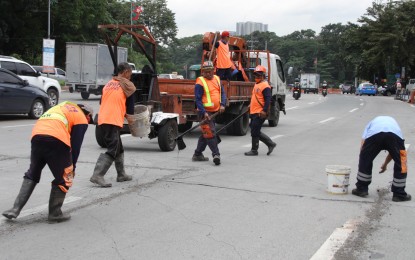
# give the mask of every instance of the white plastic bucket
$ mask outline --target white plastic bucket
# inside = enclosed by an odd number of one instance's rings
[[[149,111],[147,107],[148,106],[140,105],[136,105],[134,108],[134,115],[127,115],[127,119],[130,130],[132,136],[137,137],[143,137],[149,134],[150,132]]]
[[[328,178],[328,189],[327,191],[332,194],[347,194],[348,192],[349,180],[351,169],[349,166],[339,165],[327,165],[326,167],[326,171]]]

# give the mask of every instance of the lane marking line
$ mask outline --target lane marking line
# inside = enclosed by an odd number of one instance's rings
[[[350,113],[354,112],[360,108],[355,108],[349,111]]]
[[[289,110],[298,108],[298,106],[293,106],[295,107],[286,108],[286,110]]]
[[[318,123],[322,124],[332,120],[336,118],[335,117],[331,117],[329,118],[321,121]]]
[[[365,103],[361,103],[360,106],[363,106],[364,104]]]
[[[311,260],[332,260],[337,250],[341,248],[352,232],[357,228],[358,222],[351,220],[345,223],[342,228],[336,228],[331,235],[310,259]]]
[[[311,103],[307,103],[310,105],[314,104],[316,102],[309,102]]]
[[[283,137],[285,135],[278,135],[270,137],[272,140]],[[252,144],[250,143],[251,144],[247,144],[240,147],[249,148],[250,148]],[[262,143],[263,142],[260,142],[260,146]]]
[[[19,218],[25,217],[30,215],[39,213],[48,209],[48,204],[44,204],[33,208],[21,211],[21,212],[18,217]],[[70,196],[71,197],[67,197],[64,202],[64,205],[70,203],[77,201],[82,199],[82,197]],[[0,223],[0,225],[3,224],[7,220],[4,217]]]
[[[6,128],[12,128],[21,127],[34,126],[34,124],[30,124],[26,125],[22,125],[8,126],[7,126],[0,127],[5,129]]]

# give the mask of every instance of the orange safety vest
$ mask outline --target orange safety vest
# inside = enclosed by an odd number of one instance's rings
[[[270,88],[270,87],[267,81],[263,81],[263,82],[255,84],[252,93],[250,105],[250,114],[254,114],[261,113],[262,110],[263,112],[263,107],[265,103],[265,101],[262,91],[266,88]]]
[[[205,109],[210,112],[215,112],[219,110],[220,109],[221,99],[221,89],[220,78],[214,74],[214,78],[210,80],[208,80],[203,77],[198,77],[196,84],[202,85],[204,88],[204,94],[202,97],[202,102]]]
[[[230,57],[229,46],[228,44],[225,44],[221,41],[219,41],[219,45],[217,49],[217,62],[216,67],[220,69],[225,69],[230,68],[234,65],[233,64]]]
[[[118,80],[112,79],[104,86],[102,96],[98,119],[98,125],[109,124],[118,126],[122,128],[124,123],[124,117],[126,113],[126,96]]]
[[[42,115],[36,123],[32,131],[32,138],[36,135],[47,135],[52,136],[58,139],[63,142],[71,148],[70,134],[73,126],[81,124],[88,124],[86,117],[81,108],[80,108],[75,104],[71,102],[66,101],[59,104],[51,108]]]

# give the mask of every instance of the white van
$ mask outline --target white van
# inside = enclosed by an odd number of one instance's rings
[[[54,79],[42,76],[41,76],[40,72],[36,71],[32,66],[25,62],[10,56],[4,56],[0,55],[0,67],[8,70],[16,74],[21,78],[28,81],[30,84],[35,86],[45,91],[48,95],[50,99],[50,105],[53,106],[59,103],[59,96],[61,92],[61,87],[58,81]]]

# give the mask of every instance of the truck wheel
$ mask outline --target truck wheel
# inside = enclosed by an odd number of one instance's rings
[[[158,142],[159,146],[162,151],[171,151],[175,149],[176,143],[176,139],[178,131],[177,121],[173,120],[169,120],[162,126],[161,127],[158,132]]]
[[[90,95],[90,93],[88,92],[83,92],[85,91],[81,92],[81,95],[82,99],[87,100],[88,100],[88,99]]]
[[[178,130],[181,134],[182,133],[188,130],[192,127],[193,122],[192,121],[188,121],[184,124],[179,124],[178,126]]]
[[[276,101],[276,105],[274,106],[275,112],[275,119],[273,120],[268,120],[268,123],[270,127],[276,127],[278,125],[280,116],[280,112],[279,105],[277,104],[278,102]]]
[[[107,145],[105,143],[103,133],[101,128],[98,124],[98,114],[96,114],[94,120],[94,122],[96,126],[95,130],[95,134],[96,140],[99,146],[103,148],[107,148]]]
[[[231,128],[233,128],[233,135],[238,136],[243,136],[247,134],[249,126],[249,114],[248,112],[246,113],[233,123],[232,122]]]

